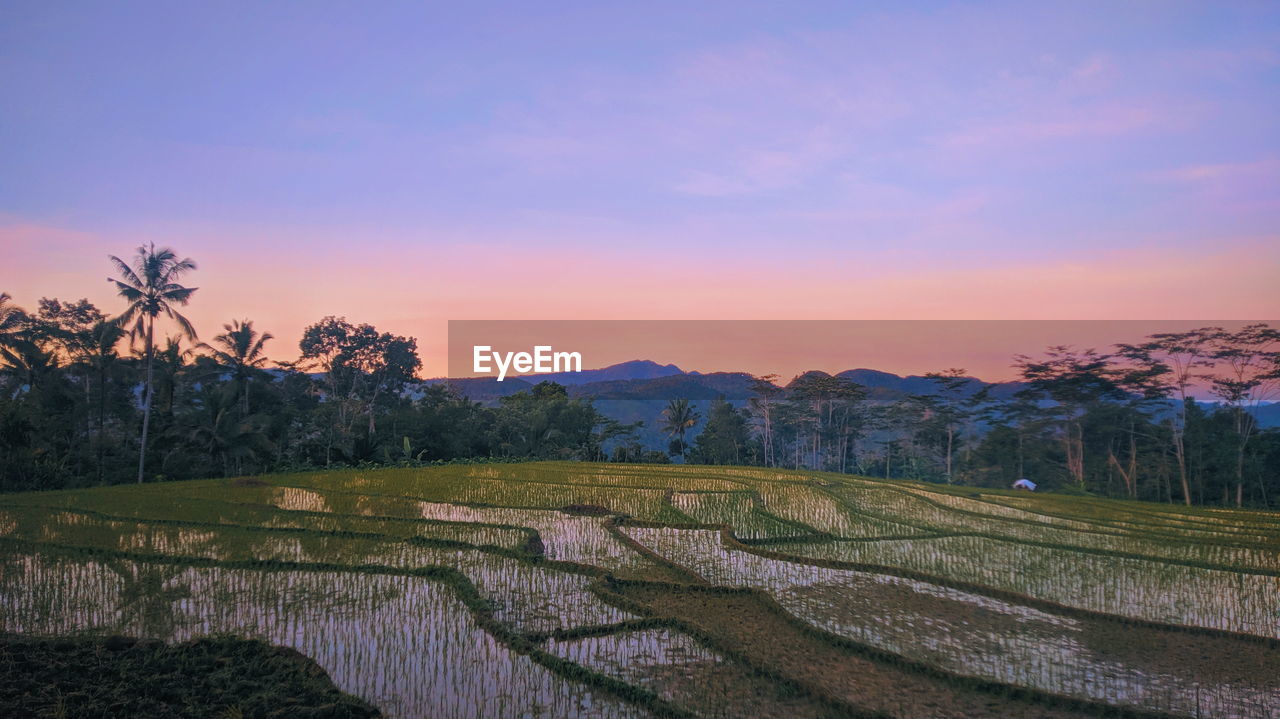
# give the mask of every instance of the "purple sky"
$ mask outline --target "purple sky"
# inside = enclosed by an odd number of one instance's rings
[[[1269,317],[1280,299],[1280,5],[1274,2],[834,3],[62,3],[11,1],[0,6],[0,238],[7,247],[0,287],[28,306],[42,295],[87,296],[110,308],[106,253],[125,254],[142,239],[169,244],[202,262],[192,314],[205,335],[233,317],[249,316],[279,336],[283,358],[305,323],[331,312],[417,336],[440,358],[445,319],[477,317],[984,317]]]

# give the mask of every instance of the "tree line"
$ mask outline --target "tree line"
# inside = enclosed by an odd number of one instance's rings
[[[101,309],[86,300],[40,299],[35,307],[22,307],[0,292],[0,489],[12,491],[352,466],[527,458],[731,464],[820,470],[981,486],[1005,486],[1021,476],[1062,491],[1201,505],[1280,506],[1280,430],[1259,428],[1256,412],[1280,384],[1280,333],[1265,324],[1158,334],[1102,352],[1061,347],[1013,359],[1022,381],[1018,391],[1002,393],[956,369],[929,374],[932,391],[893,400],[877,399],[853,381],[814,370],[782,383],[776,375],[757,377],[746,402],[714,401],[702,414],[688,399],[671,399],[658,422],[671,441],[665,452],[646,448],[637,440],[638,424],[620,424],[550,381],[489,404],[470,401],[445,384],[420,381],[416,340],[336,317],[325,317],[304,329],[296,361],[269,362],[274,337],[247,319],[232,319],[205,343],[181,312],[198,290],[183,283],[198,265],[168,249],[147,245],[127,259],[110,257],[119,306]],[[1191,395],[1206,389],[1217,402],[1206,406]]]
[[[927,374],[932,391],[888,401],[869,399],[867,389],[848,379],[813,370],[779,387],[776,375],[757,378],[752,398],[739,408],[722,399],[712,404],[702,431],[686,446],[685,433],[700,420],[683,400],[672,401],[664,413],[664,428],[672,439],[670,451],[694,462],[819,470],[1003,488],[1022,477],[1061,491],[1194,505],[1280,506],[1280,428],[1260,428],[1257,415],[1280,391],[1280,331],[1257,322],[1237,329],[1210,327],[1152,335],[1135,344],[1119,344],[1105,352],[1054,345],[1039,356],[1017,355],[1013,362],[1021,380],[1011,392],[967,376],[962,368]],[[1207,393],[1209,402],[1197,401],[1195,393]]]

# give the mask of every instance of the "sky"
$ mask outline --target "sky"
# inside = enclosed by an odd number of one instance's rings
[[[28,307],[41,297],[88,298],[109,311],[117,308],[107,258],[154,240],[198,261],[188,283],[200,288],[186,312],[206,339],[235,317],[275,334],[269,354],[291,360],[303,327],[330,313],[418,339],[427,377],[444,374],[449,319],[1256,319],[1276,316],[1280,293],[1280,5],[1273,2],[694,3],[16,2],[0,4],[0,288]]]
[[[1015,355],[1039,356],[1045,348],[1064,346],[1080,351],[1092,349],[1104,354],[1115,353],[1119,344],[1137,345],[1156,333],[1176,333],[1209,327],[1237,333],[1243,323],[1230,320],[910,320],[465,320],[449,322],[447,377],[492,377],[607,367],[641,357],[659,357],[687,372],[747,372],[757,376],[776,375],[781,384],[811,369],[834,374],[852,369],[877,369],[907,376],[958,369],[987,381],[1020,380]],[[524,373],[512,370],[515,353],[533,354],[540,345],[545,367]],[[572,360],[557,368],[553,363],[556,352],[576,352],[581,358]],[[1210,397],[1208,385],[1196,387],[1199,396]],[[482,348],[480,368],[476,369],[476,347]],[[1224,364],[1213,371],[1227,372]]]

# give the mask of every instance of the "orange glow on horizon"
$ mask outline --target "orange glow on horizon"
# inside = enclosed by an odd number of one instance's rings
[[[1155,248],[1120,251],[1092,258],[1068,257],[963,267],[941,264],[904,270],[887,263],[874,273],[845,259],[825,263],[799,258],[738,258],[682,257],[680,263],[616,247],[574,257],[538,251],[538,243],[497,249],[482,244],[448,245],[317,243],[301,251],[294,237],[240,232],[241,241],[231,245],[212,232],[170,237],[113,237],[31,225],[0,226],[0,244],[7,248],[0,283],[18,305],[33,308],[40,296],[70,300],[86,297],[105,311],[114,312],[121,303],[104,279],[112,272],[105,255],[126,255],[142,242],[153,239],[200,263],[187,282],[200,288],[184,312],[206,339],[232,318],[248,318],[277,338],[267,346],[272,359],[293,359],[303,327],[329,314],[417,338],[426,377],[445,375],[449,319],[991,319],[1266,319],[1280,306],[1280,242],[1275,238],[1224,243],[1214,252]],[[757,367],[720,365],[691,354],[688,358],[663,356],[659,346],[643,356],[616,357],[616,361],[646,359],[704,371],[790,372],[816,368],[837,371],[862,366],[905,374],[963,365],[977,375],[981,367],[1009,367],[1005,350],[984,359],[980,351],[953,360],[927,346],[910,349],[904,344],[899,354],[826,357],[807,355],[789,364],[777,354]],[[1038,339],[1014,350],[1033,354],[1044,348]]]

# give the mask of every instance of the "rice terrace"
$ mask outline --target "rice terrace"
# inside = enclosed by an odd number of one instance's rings
[[[536,462],[317,472],[12,494],[0,506],[0,631],[40,637],[121,635],[174,642],[224,633],[291,648],[315,661],[351,702],[328,705],[335,717],[360,705],[389,717],[1069,717],[1086,716],[1275,718],[1280,701],[1280,526],[1273,512],[1185,507],[760,468]],[[242,707],[209,707],[212,716],[236,716]]]

